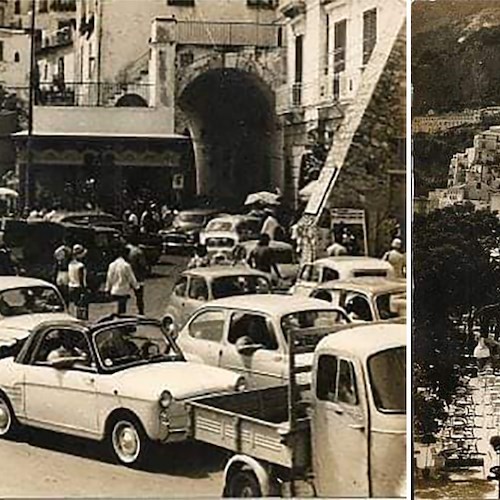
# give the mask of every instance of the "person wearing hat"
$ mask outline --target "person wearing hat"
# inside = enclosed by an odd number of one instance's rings
[[[72,250],[72,258],[68,265],[68,286],[70,303],[74,303],[76,308],[76,314],[79,319],[88,319],[87,288],[87,269],[84,261],[87,251],[81,244],[74,244]]]
[[[399,238],[394,238],[391,245],[391,250],[390,250],[384,254],[383,259],[391,264],[394,270],[395,276],[397,278],[405,278],[406,262],[406,257],[402,250],[402,240]]]

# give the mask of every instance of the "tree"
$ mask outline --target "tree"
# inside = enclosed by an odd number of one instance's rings
[[[500,275],[498,264],[491,258],[492,251],[500,246],[500,222],[496,215],[486,211],[475,211],[473,205],[469,204],[435,211],[427,215],[415,215],[413,227],[413,354],[415,386],[425,386],[445,402],[455,390],[458,376],[456,368],[466,350],[467,338],[455,328],[452,319],[471,313],[473,309],[498,301],[498,286]],[[425,418],[425,403],[416,406],[416,419],[422,422]]]

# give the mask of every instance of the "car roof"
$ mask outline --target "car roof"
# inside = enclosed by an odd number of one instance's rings
[[[221,212],[221,211],[217,209],[207,208],[202,208],[198,209],[187,209],[179,211],[178,215],[187,214],[201,215],[210,214],[216,214]]]
[[[381,276],[370,276],[368,277],[355,277],[346,279],[329,281],[322,284],[315,289],[319,290],[323,289],[328,290],[334,289],[339,290],[347,290],[371,293],[372,294],[385,293],[395,291],[406,291],[406,284],[404,280],[399,281]]]
[[[262,276],[266,276],[265,274],[257,270],[250,268],[242,266],[230,266],[216,265],[218,266],[201,267],[189,269],[186,270],[181,274],[186,275],[190,275],[207,277],[230,276],[249,275]]]
[[[237,222],[249,220],[256,221],[256,222],[261,220],[255,216],[251,216],[242,214],[220,214],[222,215],[216,217],[209,222],[212,223],[215,221],[224,221]]]
[[[279,249],[293,250],[293,246],[290,244],[286,242],[274,240],[269,241],[269,247],[272,249],[281,250]],[[258,240],[250,240],[242,242],[241,241],[240,245],[248,250],[248,249],[252,249],[258,245]]]
[[[37,278],[14,276],[0,276],[0,291],[16,288],[32,287],[37,286],[47,286],[52,288],[56,288],[53,284],[43,280]]]
[[[339,268],[352,268],[354,267],[362,269],[370,268],[372,269],[376,268],[381,269],[389,269],[393,266],[388,262],[374,257],[362,256],[337,256],[333,257],[327,257],[319,259],[313,262],[314,265],[321,265],[326,267]]]
[[[258,294],[256,295],[234,296],[215,300],[207,303],[204,307],[219,307],[231,309],[239,309],[257,312],[266,313],[272,315],[278,314],[283,315],[298,311],[335,309],[325,301],[317,299],[300,297],[291,295],[271,294]]]
[[[114,219],[119,220],[115,215],[105,212],[95,211],[57,211],[52,218],[52,220],[59,220],[63,218],[69,217],[80,216],[84,217],[85,216],[100,216],[109,217]]]
[[[365,359],[378,352],[392,348],[406,346],[406,324],[392,323],[368,323],[366,324],[341,330],[322,339],[319,343],[316,349],[317,353],[328,351],[332,349],[337,351],[350,353],[360,359]]]

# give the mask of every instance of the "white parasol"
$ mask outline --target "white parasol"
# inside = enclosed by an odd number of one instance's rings
[[[280,205],[280,195],[270,192],[264,191],[253,193],[248,195],[244,204],[245,206],[256,205],[260,204],[261,205]]]
[[[20,194],[16,191],[10,188],[4,187],[0,187],[0,199],[14,198],[18,198]]]

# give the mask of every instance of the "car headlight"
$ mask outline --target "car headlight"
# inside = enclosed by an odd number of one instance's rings
[[[173,396],[172,395],[168,390],[164,390],[161,394],[159,400],[159,405],[164,409],[168,408],[171,404],[173,400]]]
[[[246,377],[239,377],[236,383],[235,388],[236,391],[239,392],[245,391],[247,388],[247,382],[245,378]]]

